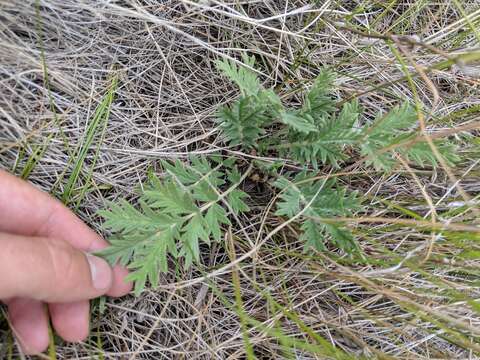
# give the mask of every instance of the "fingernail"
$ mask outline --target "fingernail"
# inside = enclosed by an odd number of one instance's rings
[[[96,289],[100,290],[107,289],[111,286],[112,280],[112,271],[110,267],[106,261],[98,257],[88,254],[87,253],[86,257],[90,267],[90,271],[93,285]]]

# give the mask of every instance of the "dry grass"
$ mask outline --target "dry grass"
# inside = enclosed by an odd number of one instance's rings
[[[315,76],[320,66],[331,65],[338,74],[338,94],[342,99],[360,95],[366,118],[404,99],[419,100],[426,110],[428,134],[448,134],[459,143],[462,161],[455,169],[416,169],[401,161],[391,174],[374,173],[355,157],[341,181],[366,195],[369,211],[350,221],[366,257],[362,263],[337,254],[304,255],[293,225],[276,232],[282,221],[268,212],[269,183],[249,181],[244,186],[252,196],[252,214],[236,222],[230,240],[204,249],[203,267],[185,271],[177,267],[163,277],[160,289],[146,291],[140,296],[107,301],[105,314],[93,316],[92,337],[78,346],[57,342],[57,359],[227,359],[246,358],[250,344],[258,358],[286,358],[307,359],[372,357],[405,359],[476,358],[480,354],[479,277],[479,232],[450,229],[450,223],[478,226],[480,185],[478,116],[480,109],[480,1],[316,1],[298,0],[232,1],[144,0],[106,1],[40,0],[39,17],[33,1],[0,2],[0,166],[26,176],[36,185],[61,197],[94,111],[108,88],[112,74],[117,74],[119,83],[104,139],[95,138],[68,203],[89,224],[99,230],[100,220],[94,213],[109,200],[135,197],[135,188],[159,159],[175,159],[221,152],[246,160],[254,156],[224,146],[212,122],[218,105],[235,99],[236,91],[215,69],[213,60],[223,57],[239,59],[243,52],[256,55],[266,85],[276,85],[286,102],[299,103],[299,93]],[[415,225],[417,221],[441,223],[447,230],[438,231]],[[17,349],[1,346],[0,357],[17,356]],[[9,330],[3,325],[0,340],[8,344]],[[411,84],[407,80],[398,55],[402,55]],[[48,71],[48,83],[44,82],[43,53]],[[460,55],[478,62],[457,60]],[[389,34],[410,36],[404,40]],[[329,349],[318,336],[332,345]]]

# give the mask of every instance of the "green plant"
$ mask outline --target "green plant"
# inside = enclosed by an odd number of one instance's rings
[[[344,187],[338,185],[335,180],[316,180],[305,172],[301,172],[290,180],[288,177],[281,176],[274,184],[281,192],[277,207],[276,215],[292,218],[303,211],[300,240],[304,241],[306,250],[311,248],[321,251],[326,250],[325,242],[328,237],[335,246],[349,253],[356,251],[357,247],[351,232],[340,223],[330,221],[336,217],[350,216],[355,211],[361,208],[357,192],[350,192]]]
[[[357,101],[346,102],[338,111],[333,91],[334,73],[327,69],[322,69],[303,99],[303,105],[298,109],[286,108],[272,89],[266,90],[262,87],[255,73],[246,69],[237,68],[233,62],[225,61],[219,63],[219,69],[228,77],[237,84],[241,92],[240,98],[229,107],[221,107],[217,121],[223,131],[224,139],[232,145],[245,144],[249,147],[256,145],[260,149],[275,150],[282,156],[298,163],[302,166],[310,165],[317,169],[320,164],[329,164],[339,168],[342,161],[346,160],[352,151],[365,155],[367,164],[372,164],[379,170],[390,170],[396,162],[396,154],[401,155],[419,165],[431,164],[437,166],[437,160],[428,144],[423,141],[414,141],[418,134],[416,127],[417,114],[414,108],[406,102],[396,107],[386,114],[379,114],[373,122],[360,123],[361,108]],[[443,140],[434,142],[441,155],[450,163],[456,162],[456,158],[453,145]],[[244,57],[244,62],[251,67],[254,65],[254,58]],[[273,129],[267,138],[261,138],[269,127]]]
[[[259,154],[274,153],[304,169],[297,172],[285,172],[281,167],[252,162],[247,170],[239,171],[234,158],[214,156],[190,159],[190,164],[162,162],[165,175],[161,178],[151,175],[143,187],[136,206],[124,200],[99,213],[105,218],[105,228],[115,234],[110,240],[112,246],[100,253],[111,262],[128,265],[132,272],[128,279],[136,282],[136,293],[142,291],[148,279],[153,286],[158,284],[159,271],[168,271],[168,256],[182,262],[187,268],[200,260],[200,243],[222,240],[222,228],[230,225],[232,218],[250,209],[243,200],[249,196],[239,187],[255,165],[277,179],[272,185],[278,192],[275,216],[295,221],[306,251],[324,251],[333,247],[351,255],[360,250],[349,228],[338,219],[352,216],[363,209],[359,195],[328,176],[318,176],[318,169],[323,165],[338,168],[354,154],[363,155],[366,165],[373,165],[377,170],[387,171],[394,168],[398,155],[420,166],[427,164],[437,166],[437,160],[429,144],[418,141],[417,115],[413,108],[406,103],[396,107],[386,114],[379,114],[372,122],[361,118],[361,107],[357,101],[347,102],[339,110],[333,91],[334,74],[326,69],[322,69],[297,109],[284,106],[279,95],[271,89],[265,89],[252,68],[255,64],[254,58],[244,56],[243,61],[249,68],[239,66],[229,61],[218,62],[218,68],[240,88],[240,97],[230,105],[221,107],[218,112],[217,124],[226,143],[247,151],[255,148]],[[447,163],[456,161],[453,145],[443,140],[433,142]]]
[[[153,175],[149,175],[149,181],[144,187],[138,201],[138,209],[125,200],[110,205],[110,209],[98,212],[106,219],[105,228],[117,234],[110,239],[111,246],[100,253],[112,263],[128,264],[132,272],[129,279],[136,282],[135,293],[142,291],[148,279],[154,287],[158,282],[159,271],[167,271],[167,254],[176,259],[183,259],[185,267],[189,267],[195,261],[200,261],[200,242],[221,241],[221,226],[230,224],[225,208],[220,204],[227,203],[229,211],[237,214],[250,210],[243,200],[247,195],[237,187],[244,180],[231,160],[219,161],[213,166],[211,162],[203,158],[191,158],[191,166],[186,166],[178,161],[173,164],[162,162],[167,174],[162,180]]]

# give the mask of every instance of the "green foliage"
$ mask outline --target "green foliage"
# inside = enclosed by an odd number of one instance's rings
[[[305,134],[290,130],[287,139],[288,148],[280,148],[280,152],[285,156],[289,156],[294,160],[302,164],[311,163],[316,169],[320,163],[329,164],[339,168],[339,162],[347,159],[343,149],[348,145],[353,146],[358,140],[359,136],[359,132],[355,126],[359,116],[359,106],[357,102],[352,102],[344,105],[338,116],[332,116],[327,113],[322,113],[322,115],[308,115],[315,120],[317,131],[307,134]]]
[[[218,69],[231,80],[236,83],[240,90],[243,96],[256,96],[261,89],[260,82],[255,72],[250,69],[249,68],[253,68],[255,64],[255,58],[245,55],[241,57],[245,66],[241,66],[237,66],[235,62],[231,60],[217,61],[216,64]]]
[[[221,106],[218,112],[217,122],[223,134],[232,146],[241,145],[248,149],[256,146],[260,138],[265,132],[264,128],[270,124],[271,120],[268,114],[282,107],[280,100],[274,91],[270,90],[265,90],[261,85],[256,73],[242,66],[238,66],[232,61],[219,61],[216,66],[238,86],[242,95],[239,99],[230,106]],[[250,67],[254,67],[255,61],[253,57],[243,56],[244,64]]]
[[[331,94],[331,90],[333,87],[334,77],[334,73],[325,69],[321,69],[310,90],[307,94],[304,100],[304,104],[301,111],[304,114],[310,116],[320,126],[325,118],[330,116],[330,114],[334,112],[336,108],[334,99]]]
[[[317,180],[303,172],[294,177],[292,181],[287,177],[279,177],[274,184],[281,192],[277,208],[276,215],[292,218],[301,214],[300,219],[302,223],[300,228],[302,232],[300,239],[305,242],[305,250],[307,251],[311,248],[320,251],[326,250],[325,244],[328,237],[332,244],[348,253],[356,251],[357,247],[351,232],[340,223],[336,222],[334,218],[349,216],[361,208],[360,201],[356,192],[348,192],[346,188],[340,186],[333,180]]]
[[[252,96],[242,98],[237,101],[230,107],[222,107],[219,112],[219,126],[223,133],[230,141],[230,145],[242,145],[248,148],[255,146],[260,136],[264,134],[263,124],[268,120],[265,114],[265,107],[260,104]]]
[[[302,105],[294,108],[284,106],[278,94],[272,89],[265,89],[252,69],[255,64],[254,58],[243,56],[244,67],[230,61],[217,62],[218,69],[236,84],[240,91],[240,97],[229,106],[219,108],[217,123],[222,136],[229,145],[248,151],[255,148],[260,155],[277,155],[297,163],[302,170],[296,173],[283,171],[283,161],[260,168],[270,173],[276,180],[272,186],[279,191],[275,215],[291,220],[298,230],[306,251],[326,251],[335,247],[349,255],[360,250],[351,232],[340,218],[351,217],[362,209],[360,196],[334,180],[318,177],[321,164],[339,169],[351,154],[364,157],[365,165],[389,171],[396,164],[398,155],[418,165],[437,165],[438,159],[427,142],[421,140],[417,128],[417,112],[405,102],[370,122],[361,118],[362,111],[358,101],[345,102],[340,109],[333,93],[334,73],[323,68],[303,97]],[[112,246],[100,253],[113,264],[118,262],[131,268],[129,279],[135,281],[135,290],[137,294],[143,290],[148,280],[154,287],[158,284],[160,271],[167,272],[169,261],[181,261],[186,268],[200,261],[201,244],[222,241],[224,227],[230,225],[229,215],[237,216],[250,210],[245,201],[248,195],[238,187],[247,176],[253,165],[243,174],[235,167],[235,159],[212,155],[207,158],[192,157],[188,166],[178,161],[162,163],[166,174],[160,179],[152,175],[144,186],[136,204],[121,200],[100,213],[105,219],[104,227],[114,235],[110,240]],[[447,141],[435,139],[434,146],[447,162],[456,161],[455,148]]]
[[[256,147],[260,150],[277,151],[281,156],[295,161],[301,165],[310,165],[317,169],[320,164],[328,164],[338,168],[343,161],[347,160],[351,153],[360,153],[365,156],[367,165],[372,165],[379,170],[390,170],[396,162],[396,153],[400,154],[410,161],[421,166],[428,165],[437,166],[438,160],[427,143],[418,139],[414,140],[418,136],[416,111],[407,103],[397,106],[385,115],[379,115],[371,125],[367,123],[362,126],[360,122],[361,109],[357,101],[346,103],[338,110],[333,94],[334,72],[322,68],[304,97],[302,106],[298,109],[286,108],[272,89],[266,90],[261,86],[257,74],[250,69],[255,63],[253,58],[244,57],[243,61],[249,68],[225,61],[216,63],[221,71],[240,87],[241,94],[240,99],[229,108],[224,108],[219,112],[218,123],[224,137],[232,146],[241,145],[247,148]],[[434,145],[448,163],[456,162],[455,147],[446,140],[437,140]],[[269,130],[271,134],[263,136]]]
[[[100,253],[112,264],[117,263],[128,266],[131,270],[129,280],[135,281],[135,293],[141,293],[148,279],[153,286],[158,285],[158,273],[168,271],[168,255],[177,260],[183,259],[185,268],[191,267],[192,263],[200,261],[200,244],[221,240],[222,226],[230,224],[227,211],[220,203],[227,197],[231,210],[238,214],[249,210],[243,199],[248,196],[237,188],[242,179],[236,168],[227,162],[221,162],[215,166],[205,159],[191,158],[191,166],[186,166],[179,162],[171,163],[163,162],[167,175],[161,179],[151,175],[135,207],[123,199],[116,204],[110,204],[110,209],[98,212],[105,218],[104,227],[116,235],[110,239],[111,246]],[[222,190],[226,185],[226,191]]]
[[[280,120],[291,129],[296,132],[303,134],[318,133],[318,130],[311,118],[303,114],[296,111],[286,111],[280,113]]]
[[[427,164],[437,165],[437,160],[435,156],[427,142],[417,142],[402,147],[401,143],[408,144],[415,136],[415,131],[412,131],[417,122],[417,112],[406,103],[394,108],[384,116],[379,116],[370,127],[366,127],[362,130],[361,153],[368,158],[366,164],[371,164],[377,169],[389,170],[396,162],[392,151],[383,151],[382,149],[394,148],[400,154],[409,160],[421,166]],[[451,163],[456,161],[455,150],[452,144],[445,141],[436,141],[435,144],[440,153],[447,161]]]

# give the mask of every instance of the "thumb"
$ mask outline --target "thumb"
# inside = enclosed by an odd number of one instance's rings
[[[111,288],[113,276],[111,268],[103,259],[83,253],[65,241],[43,237],[31,237],[0,233],[0,299],[8,299],[12,297],[24,297],[49,302],[70,302],[94,298],[104,294]]]

